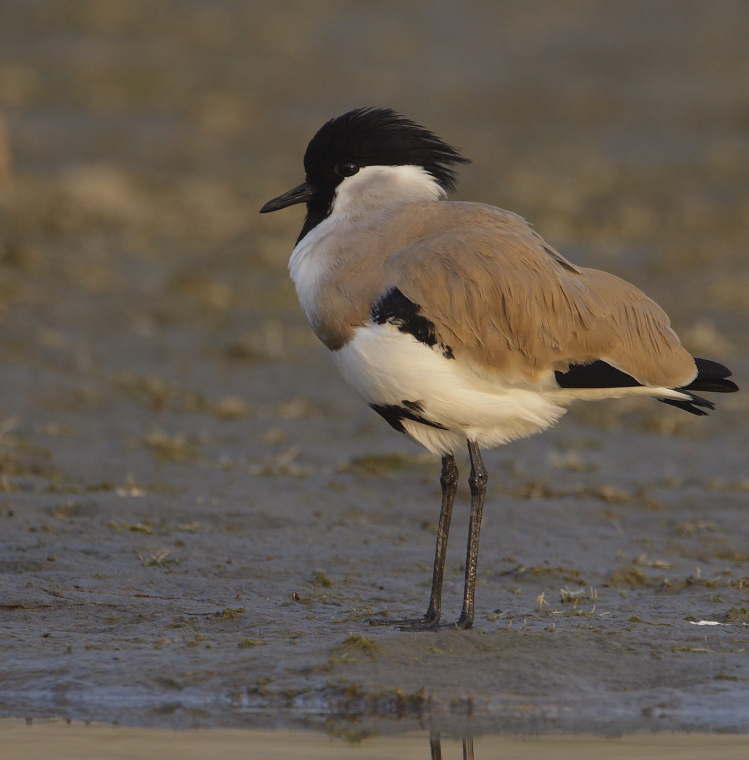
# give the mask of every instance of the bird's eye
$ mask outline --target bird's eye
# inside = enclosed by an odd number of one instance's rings
[[[352,162],[341,162],[336,167],[336,173],[343,177],[348,177],[352,176],[358,172],[360,167],[356,164]]]

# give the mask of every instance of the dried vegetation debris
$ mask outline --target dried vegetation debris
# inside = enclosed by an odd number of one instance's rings
[[[186,388],[177,383],[168,381],[156,376],[141,376],[126,372],[116,377],[114,382],[117,388],[155,411],[183,411],[213,415],[218,418],[228,420],[254,416],[255,411],[246,400],[236,395],[228,394],[215,400],[209,400],[202,391]]]
[[[580,586],[589,586],[588,582],[583,578],[581,572],[578,570],[561,566],[554,567],[549,565],[537,565],[529,567],[519,564],[513,569],[499,573],[499,575],[510,576],[517,580],[525,579],[548,578],[558,579],[570,583],[574,583]]]
[[[38,229],[50,234],[66,236],[84,235],[94,228],[105,229],[115,234],[136,233],[151,240],[195,242],[218,244],[228,241],[247,230],[246,200],[223,183],[206,176],[186,178],[176,183],[167,185],[156,183],[114,164],[101,162],[93,164],[75,164],[64,169],[58,176],[46,177],[43,181],[32,175],[24,174],[16,177],[8,203],[12,229],[22,233]]]
[[[633,494],[629,491],[618,486],[607,484],[592,486],[581,486],[565,487],[549,483],[547,479],[542,477],[537,477],[526,481],[509,490],[510,494],[517,498],[532,500],[566,498],[570,497],[598,499],[611,504],[621,503],[629,501],[633,498]]]
[[[432,465],[439,461],[435,455],[427,453],[415,455],[396,452],[384,454],[365,454],[351,458],[347,463],[341,464],[337,468],[339,472],[349,472],[357,474],[369,474],[385,476],[397,471]]]
[[[295,445],[280,453],[266,455],[258,462],[251,463],[248,467],[249,474],[256,476],[276,477],[281,476],[288,476],[298,478],[305,478],[312,474],[312,468],[295,462],[301,453],[301,448]]]

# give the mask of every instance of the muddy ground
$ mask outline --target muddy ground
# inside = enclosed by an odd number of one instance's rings
[[[0,716],[57,716],[145,725],[314,725],[351,736],[413,728],[618,731],[640,729],[749,730],[748,395],[718,397],[718,412],[700,420],[650,400],[622,401],[575,408],[553,432],[486,454],[490,477],[480,560],[476,629],[417,634],[367,627],[368,615],[420,613],[426,605],[439,498],[438,463],[392,431],[346,389],[302,318],[285,267],[301,218],[299,210],[258,217],[261,203],[300,181],[302,149],[322,120],[362,103],[390,105],[435,129],[473,158],[457,197],[495,203],[522,213],[573,261],[608,269],[637,283],[666,307],[693,352],[727,362],[743,386],[749,367],[746,321],[749,290],[749,11],[744,3],[429,3],[79,2],[4,0],[0,9],[0,105],[6,138],[0,153]],[[446,575],[446,615],[458,615],[468,499],[461,485]]]

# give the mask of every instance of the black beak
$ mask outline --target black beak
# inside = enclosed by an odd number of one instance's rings
[[[260,209],[260,213],[266,213],[282,209],[289,206],[305,202],[313,196],[315,189],[305,181],[300,185],[285,193],[269,201]]]

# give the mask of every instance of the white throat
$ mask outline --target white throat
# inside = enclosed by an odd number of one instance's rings
[[[383,210],[410,203],[439,200],[445,193],[433,176],[421,167],[410,165],[400,166],[370,166],[362,168],[358,173],[343,180],[338,186],[334,198],[330,215],[306,234],[297,244],[290,259],[289,268],[302,306],[309,321],[314,321],[316,299],[319,286],[330,270],[336,253],[341,248],[333,242],[354,226]]]
[[[384,208],[409,203],[438,200],[446,194],[433,176],[421,167],[412,165],[402,166],[370,166],[362,168],[358,173],[343,180],[338,186],[333,200],[331,213],[328,219],[345,217],[354,218],[370,214]]]

